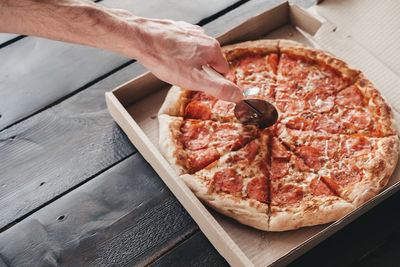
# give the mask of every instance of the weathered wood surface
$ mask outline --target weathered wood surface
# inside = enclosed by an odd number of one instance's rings
[[[8,266],[122,266],[143,265],[151,262],[198,229],[195,223],[153,170],[145,161],[138,152],[116,165],[94,179],[83,185],[32,215],[8,230],[0,234],[0,257]],[[211,245],[208,250],[213,249]]]
[[[59,42],[33,37],[26,37],[0,49],[0,57],[1,61],[0,68],[0,130],[31,114],[76,91],[84,89],[87,84],[100,77],[107,74],[114,69],[131,60],[110,52],[88,47]],[[192,23],[196,23],[214,14],[232,4],[238,0],[202,1],[184,1],[174,0],[168,1],[158,0],[146,1],[136,0],[132,1],[120,0],[103,0],[100,4],[128,10],[139,16],[153,17],[169,19],[182,20]]]
[[[130,155],[136,150],[113,120],[109,115],[105,104],[104,93],[115,87],[121,83],[127,81],[134,75],[140,75],[146,70],[137,63],[134,63],[104,80],[56,105],[5,130],[0,133],[0,167],[1,171],[0,180],[0,228],[40,207],[52,199],[85,181]]]
[[[191,237],[175,247],[170,251],[149,265],[150,267],[173,266],[199,266],[218,267],[229,266],[227,262],[222,258],[203,234],[199,231],[196,231]]]

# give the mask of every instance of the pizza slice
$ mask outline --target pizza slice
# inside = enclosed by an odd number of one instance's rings
[[[393,172],[397,162],[399,145],[399,140],[397,135],[379,138],[373,137],[367,137],[359,134],[349,135],[326,134],[314,133],[311,131],[299,131],[295,134],[289,136],[285,134],[286,130],[279,135],[279,140],[293,151],[296,158],[295,162],[297,167],[300,171],[309,172],[319,175],[324,183],[340,197],[358,206],[377,194],[387,184],[389,177]]]
[[[167,115],[187,118],[191,119],[210,120],[225,122],[238,122],[234,114],[234,109],[235,105],[234,103],[218,99],[210,95],[200,91],[191,91],[182,89],[176,86],[172,86],[168,93],[164,102],[159,111],[159,115],[165,114]]]
[[[299,43],[282,39],[279,43],[280,56],[277,71],[277,85],[274,93],[276,105],[280,111],[286,115],[294,115],[309,110],[318,113],[324,113],[332,110],[335,103],[333,95],[352,84],[357,80],[359,74],[359,70],[350,69],[346,63],[321,51],[306,47]]]
[[[278,47],[278,40],[268,40],[261,40],[241,43],[232,45],[224,46],[222,50],[230,66],[230,72],[227,78],[234,82],[238,83],[243,81],[250,82],[261,82],[274,80],[277,72],[279,48]]]
[[[295,82],[298,89],[303,96],[316,89],[323,89],[331,94],[340,90],[354,83],[359,75],[360,71],[351,68],[344,62],[325,52],[311,48],[297,42],[286,40],[280,40],[279,45],[280,56],[277,70],[278,80],[286,80]]]
[[[315,153],[315,151],[301,150],[293,152],[282,142],[276,137],[272,137],[270,145],[270,150],[271,160],[269,169],[270,175],[270,208],[269,231],[283,231],[308,226],[330,222],[339,219],[350,211],[354,209],[354,205],[344,200],[340,197],[329,187],[324,183],[320,175],[312,172],[312,170],[318,168],[319,163],[311,158],[302,158],[301,155],[309,153]]]
[[[228,153],[223,156],[218,160],[199,171],[191,175],[185,175],[181,176],[184,181],[193,192],[203,201],[216,210],[244,224],[263,230],[268,230],[268,210],[269,188],[267,166],[268,144],[269,136],[262,131],[259,138],[255,139],[239,150]]]
[[[160,133],[159,140],[160,147],[163,152],[165,157],[179,174],[188,173],[193,173],[205,167],[219,158],[226,153],[233,150],[237,150],[245,145],[256,137],[259,131],[255,126],[247,126],[237,123],[223,123],[215,121],[206,121],[191,119],[186,119],[179,117],[175,117],[163,114],[159,116]]]
[[[289,129],[294,130],[309,130],[324,134],[358,134],[375,137],[380,137],[391,136],[397,134],[393,113],[384,98],[378,94],[372,83],[361,75],[356,83],[334,94],[328,94],[324,89],[317,89],[307,94],[304,99],[292,100],[285,102],[281,99],[276,101],[278,109],[285,110],[285,114],[281,115],[281,119],[280,123]]]
[[[392,136],[380,138],[374,138],[356,135],[349,136],[341,136],[339,144],[336,148],[329,148],[331,154],[336,154],[333,160],[327,160],[328,164],[325,164],[318,172],[324,175],[324,182],[338,195],[344,199],[354,204],[356,207],[361,205],[379,193],[388,182],[390,176],[393,172],[398,159],[399,141],[398,136]]]

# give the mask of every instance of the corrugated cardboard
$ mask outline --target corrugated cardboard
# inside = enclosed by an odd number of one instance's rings
[[[385,190],[364,205],[340,220],[329,224],[303,228],[298,230],[276,233],[259,231],[240,224],[233,220],[206,208],[183,183],[161,155],[158,149],[158,126],[157,113],[163,101],[168,89],[168,85],[158,80],[152,74],[148,73],[115,89],[111,92],[106,93],[106,101],[111,114],[145,158],[149,162],[182,204],[196,221],[201,229],[224,258],[233,266],[253,266],[280,265],[286,264],[334,233],[359,216],[395,192],[400,188],[400,180],[399,167],[395,172]],[[329,51],[353,65],[363,70],[370,79],[375,82],[394,107],[400,107],[400,101],[396,91],[400,84],[400,77],[390,69],[390,64],[385,64],[385,56],[375,53],[359,42],[362,38],[353,39],[350,32],[360,30],[357,26],[353,29],[339,26],[333,22],[341,19],[340,13],[342,1],[325,1],[319,6],[313,7],[313,13],[321,10],[322,18],[318,19],[299,7],[285,3],[264,12],[246,21],[218,38],[224,44],[264,37],[269,38],[283,38],[296,40]],[[357,5],[352,0],[350,5]]]

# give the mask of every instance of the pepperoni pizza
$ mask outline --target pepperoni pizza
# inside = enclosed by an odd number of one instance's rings
[[[244,90],[255,88],[258,93],[255,97],[265,99],[274,104],[279,112],[279,120],[270,128],[261,130],[253,126],[240,124],[232,112],[236,104],[216,99],[204,93],[172,87],[159,113],[160,129],[160,150],[183,180],[200,199],[218,211],[243,223],[266,231],[281,231],[330,222],[340,218],[372,198],[385,186],[397,163],[399,144],[399,139],[391,108],[374,86],[359,70],[352,69],[344,62],[325,52],[289,40],[258,40],[223,47],[223,51],[230,65],[230,71],[226,78],[236,83]]]

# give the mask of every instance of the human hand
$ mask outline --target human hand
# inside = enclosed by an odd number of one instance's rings
[[[138,25],[137,47],[140,53],[131,56],[135,58],[162,80],[186,89],[204,91],[215,97],[232,102],[236,102],[242,99],[242,92],[239,87],[230,81],[223,78],[215,77],[211,76],[204,71],[202,66],[208,65],[220,73],[226,75],[229,71],[229,66],[221,51],[218,41],[206,35],[204,31],[201,27],[180,21],[161,20],[137,18],[135,21]],[[127,49],[126,53],[130,53]]]
[[[201,27],[178,21],[149,19],[134,16],[129,12],[124,10],[105,7],[88,0],[59,0],[37,1],[33,0],[7,1],[6,5],[0,0],[0,17],[5,17],[0,23],[0,31],[31,35],[57,40],[92,46],[112,51],[125,56],[136,59],[162,80],[181,87],[187,89],[204,91],[218,98],[234,102],[241,100],[242,93],[238,86],[225,79],[210,76],[202,69],[203,65],[208,65],[220,73],[225,75],[229,70],[229,66],[222,54],[219,43],[213,38],[207,36]]]

